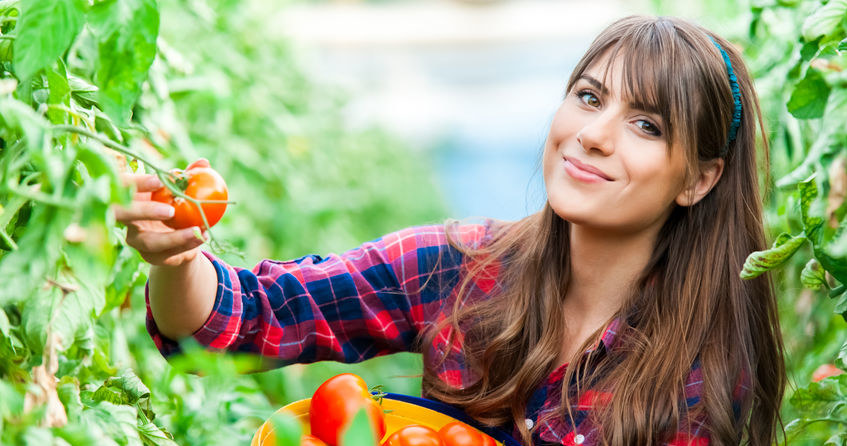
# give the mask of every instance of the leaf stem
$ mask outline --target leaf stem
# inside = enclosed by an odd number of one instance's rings
[[[15,40],[15,36],[5,35],[0,35],[0,40]]]

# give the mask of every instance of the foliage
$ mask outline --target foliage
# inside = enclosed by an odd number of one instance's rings
[[[786,443],[791,444],[847,444],[847,379],[843,375],[824,379],[820,383],[810,382],[813,370],[822,364],[833,363],[844,370],[847,365],[847,332],[843,318],[847,318],[847,202],[847,131],[843,124],[847,118],[847,77],[843,74],[847,64],[847,2],[839,0],[801,2],[781,0],[776,2],[756,2],[750,9],[747,34],[738,38],[744,44],[747,59],[753,70],[769,129],[771,165],[769,175],[775,182],[766,195],[766,219],[771,233],[778,234],[771,249],[751,254],[741,274],[745,279],[779,267],[774,273],[780,296],[782,325],[786,344],[791,382],[783,413],[787,426]]]
[[[268,33],[267,2],[196,0],[159,5],[155,0],[0,0],[0,278],[0,444],[145,445],[247,443],[258,426],[280,405],[310,395],[316,385],[343,368],[401,393],[419,390],[419,380],[391,379],[391,375],[411,375],[421,370],[416,356],[405,356],[361,366],[324,365],[298,366],[250,375],[243,373],[269,367],[252,357],[224,356],[187,347],[187,354],[166,364],[144,329],[147,265],[124,242],[124,229],[115,223],[110,206],[129,203],[133,193],[120,182],[121,170],[160,172],[203,156],[229,181],[230,197],[237,202],[214,230],[215,239],[232,246],[218,255],[245,267],[264,257],[292,257],[316,250],[345,249],[402,226],[439,220],[443,213],[422,160],[383,130],[347,128],[343,118],[344,94],[313,83],[300,69],[289,43]]]

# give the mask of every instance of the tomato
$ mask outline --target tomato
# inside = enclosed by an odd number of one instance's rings
[[[845,373],[844,371],[838,368],[832,364],[822,364],[813,372],[812,379],[813,382],[818,382],[828,377],[833,376],[839,375]]]
[[[300,442],[300,446],[327,446],[325,442],[316,437],[307,434],[303,434]]]
[[[456,421],[445,425],[440,429],[438,433],[445,446],[495,446],[496,444],[493,438],[481,432],[462,422]]]
[[[228,199],[227,187],[222,177],[212,168],[207,160],[201,159],[191,164],[184,170],[172,170],[171,173],[177,176],[177,186],[183,189],[183,193],[188,196],[200,200],[219,200],[224,201]],[[152,193],[152,200],[172,205],[175,209],[175,216],[163,223],[172,228],[181,229],[195,226],[205,228],[198,206],[182,197],[174,197],[169,189],[162,187]],[[214,226],[222,217],[226,208],[226,203],[203,203],[201,206],[208,221],[209,227]]]
[[[403,427],[392,434],[388,438],[381,446],[445,446],[441,439],[436,431],[428,427],[421,425],[412,424]]]
[[[331,446],[337,446],[344,432],[349,426],[353,418],[360,409],[364,408],[371,422],[376,440],[381,440],[385,433],[385,421],[383,412],[379,404],[372,398],[364,380],[355,374],[345,373],[331,378],[324,382],[315,392],[311,399],[309,413],[311,433]]]

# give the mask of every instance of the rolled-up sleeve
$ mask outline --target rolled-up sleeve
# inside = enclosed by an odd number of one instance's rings
[[[213,310],[205,324],[191,336],[208,349],[248,352],[276,358],[281,365],[329,360],[352,363],[388,353],[416,350],[415,341],[421,330],[434,321],[459,278],[463,255],[448,243],[443,224],[408,228],[389,234],[344,253],[322,256],[310,255],[288,261],[263,260],[251,269],[230,266],[209,252],[203,252],[211,261],[216,271],[218,282]],[[180,351],[178,343],[161,335],[152,316],[147,295],[147,329],[161,353],[166,357]],[[485,237],[488,225],[462,225],[456,227],[455,235],[463,244],[476,245]]]

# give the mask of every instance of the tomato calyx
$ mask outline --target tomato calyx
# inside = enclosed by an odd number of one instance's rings
[[[174,185],[179,191],[184,193],[188,186],[189,182],[189,177],[181,171],[175,173],[171,178]]]

